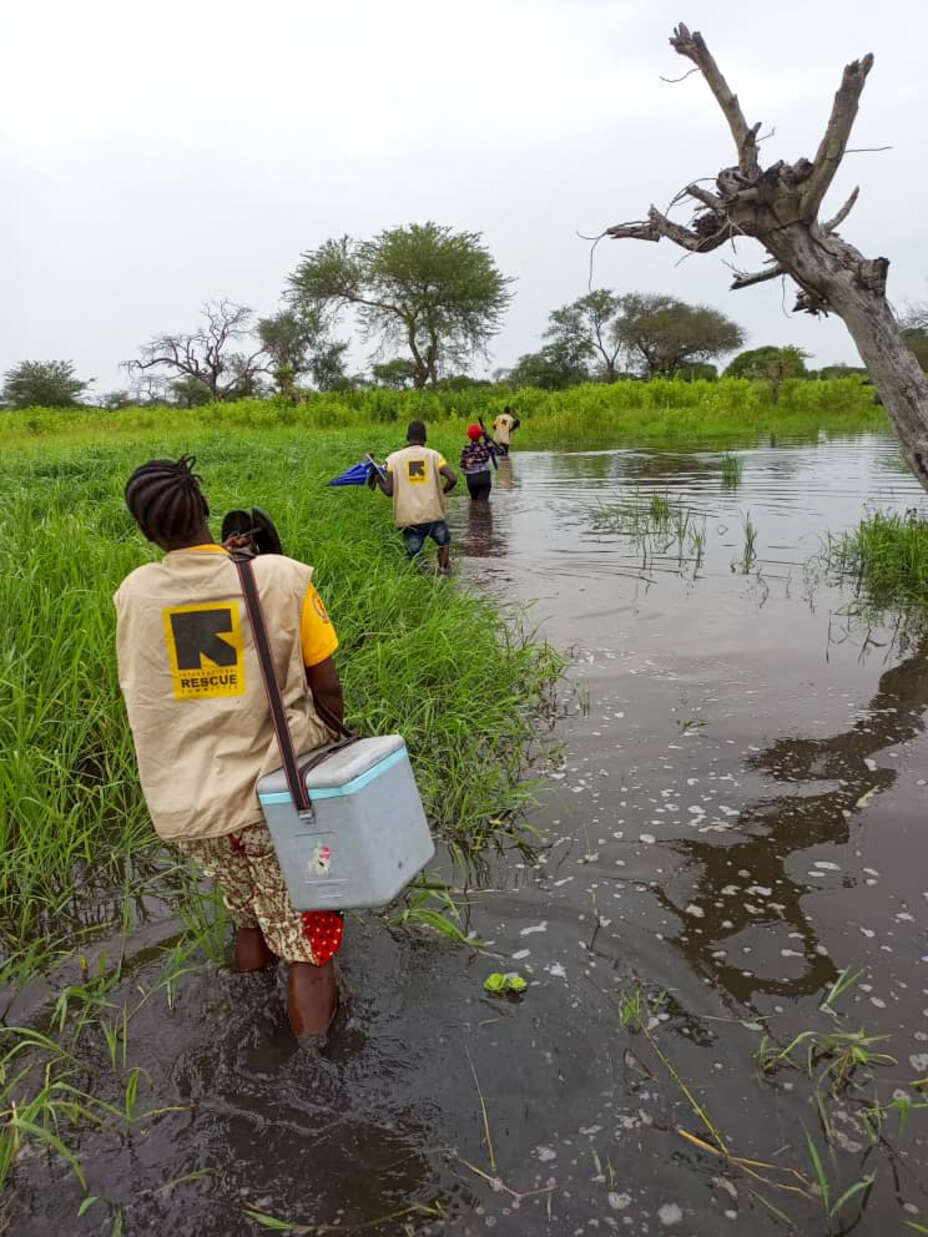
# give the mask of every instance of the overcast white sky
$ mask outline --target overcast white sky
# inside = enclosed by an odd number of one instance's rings
[[[765,161],[814,154],[844,62],[870,50],[876,55],[854,136],[854,146],[893,145],[888,153],[848,155],[826,208],[860,182],[861,199],[842,231],[867,254],[891,258],[890,294],[896,305],[928,296],[928,244],[925,227],[928,4],[921,0],[780,0],[776,5],[672,0],[299,0],[11,0],[5,5],[0,63],[0,245],[3,251],[0,308],[0,372],[21,359],[71,358],[99,392],[127,384],[117,366],[155,331],[190,329],[205,298],[227,296],[271,313],[299,254],[335,234],[369,235],[385,227],[426,219],[481,232],[504,272],[516,277],[516,296],[488,366],[511,364],[520,353],[536,349],[549,311],[586,291],[589,246],[577,237],[666,204],[682,184],[733,162],[727,130],[703,82],[696,76],[674,87],[658,80],[686,70],[666,41],[678,19],[702,30],[750,120],[777,128],[763,148]],[[753,267],[752,245],[685,260],[674,246],[603,241],[595,255],[594,286],[665,292],[721,308],[749,330],[749,345],[796,343],[823,363],[857,360],[842,323],[785,315],[778,283],[729,294],[725,258]]]

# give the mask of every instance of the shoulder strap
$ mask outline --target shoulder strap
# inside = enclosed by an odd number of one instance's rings
[[[279,748],[283,768],[294,805],[301,811],[310,810],[312,804],[300,773],[285,708],[275,674],[271,652],[250,557],[243,554],[232,554],[239,575],[244,599],[254,638],[266,694]]]

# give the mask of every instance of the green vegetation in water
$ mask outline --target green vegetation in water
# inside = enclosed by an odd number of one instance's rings
[[[727,452],[722,459],[721,468],[723,490],[730,491],[737,489],[740,484],[742,476],[742,463],[738,457]]]
[[[911,509],[902,514],[872,513],[864,517],[854,531],[828,536],[823,555],[825,566],[829,569],[854,578],[870,603],[876,607],[901,605],[928,606],[928,523],[917,510]]]
[[[738,570],[743,574],[749,574],[757,559],[757,542],[758,530],[751,517],[750,511],[744,515],[742,522],[744,541],[741,559],[736,563],[732,563],[732,570]]]
[[[633,543],[645,566],[657,557],[674,556],[682,566],[685,562],[697,571],[702,562],[706,546],[706,517],[675,500],[665,493],[654,492],[647,494],[635,489],[627,500],[601,509],[594,518],[593,528],[598,533],[624,537]]]
[[[772,402],[766,384],[733,377],[710,382],[661,379],[583,385],[560,391],[478,386],[456,391],[430,389],[404,391],[381,387],[354,391],[313,394],[298,404],[281,397],[210,404],[188,410],[159,406],[131,407],[115,411],[90,408],[25,410],[0,414],[0,438],[13,442],[62,433],[79,437],[121,434],[176,438],[203,431],[344,430],[393,426],[393,437],[412,419],[419,419],[463,442],[463,427],[482,416],[489,422],[509,403],[523,422],[514,440],[517,449],[559,445],[724,444],[752,446],[769,438],[817,440],[822,433],[838,435],[864,431],[890,432],[885,410],[874,404],[872,390],[855,377],[824,380],[792,379],[783,383],[777,404]]]
[[[528,985],[526,980],[516,972],[509,972],[505,973],[495,972],[487,976],[483,985],[486,992],[492,995],[520,995],[526,990]]]
[[[811,1232],[809,1217],[793,1215],[799,1205],[820,1213],[824,1235],[849,1231],[858,1222],[880,1177],[896,1189],[898,1166],[910,1159],[900,1143],[912,1115],[928,1109],[928,1077],[906,1082],[904,1091],[893,1074],[881,1079],[879,1071],[896,1064],[896,1058],[881,1050],[887,1036],[869,1035],[865,1030],[845,1031],[837,1026],[842,1016],[835,1003],[863,977],[849,966],[839,974],[819,1008],[827,1025],[803,1030],[781,1045],[764,1033],[757,1052],[761,1080],[775,1084],[778,1071],[789,1068],[808,1079],[810,1106],[819,1119],[819,1139],[802,1127],[766,1160],[742,1155],[726,1138],[712,1112],[712,1087],[698,1087],[683,1076],[662,1039],[676,1032],[686,1013],[667,992],[650,990],[640,982],[621,987],[617,997],[617,1020],[628,1036],[641,1039],[631,1054],[626,1051],[625,1063],[655,1082],[665,1075],[678,1093],[681,1106],[696,1124],[696,1133],[677,1123],[676,1134],[706,1157],[724,1165],[726,1176],[739,1180],[749,1195],[792,1231]],[[847,1150],[848,1128],[864,1140],[863,1157],[855,1169],[847,1156],[839,1161],[835,1150]],[[801,1167],[783,1154],[789,1147],[806,1151]],[[893,1091],[891,1099],[880,1099],[881,1088]],[[750,1030],[760,1030],[758,1022],[742,1024]]]

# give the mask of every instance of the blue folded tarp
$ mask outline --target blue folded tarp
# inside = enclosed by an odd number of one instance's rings
[[[372,463],[363,460],[358,463],[327,483],[330,486],[360,486],[366,484],[369,478],[374,471],[374,467]]]

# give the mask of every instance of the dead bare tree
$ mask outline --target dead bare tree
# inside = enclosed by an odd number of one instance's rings
[[[253,335],[252,309],[224,298],[203,304],[203,324],[192,333],[166,334],[154,337],[141,351],[141,359],[125,362],[127,370],[135,374],[153,370],[170,375],[176,381],[202,387],[206,397],[215,400],[233,399],[254,393],[258,388],[260,375],[268,368],[263,344],[252,352],[235,351],[235,344]]]
[[[799,287],[794,309],[814,314],[836,313],[846,324],[894,426],[906,456],[920,482],[928,490],[928,381],[904,340],[884,293],[889,262],[883,257],[868,259],[836,233],[858,199],[856,187],[839,211],[824,223],[818,218],[822,203],[844,156],[866,78],[874,62],[871,53],[846,66],[821,143],[813,161],[803,158],[792,164],[780,161],[762,169],[758,156],[758,125],[748,126],[736,95],[732,92],[701,35],[680,24],[669,41],[677,53],[692,61],[710,88],[728,124],[737,151],[738,165],[720,170],[716,180],[716,193],[691,183],[678,196],[699,204],[691,227],[682,226],[652,205],[645,220],[619,224],[606,230],[611,237],[658,241],[664,236],[693,253],[706,253],[739,236],[757,238],[771,256],[759,272],[738,272],[731,289],[740,289],[787,274]]]

